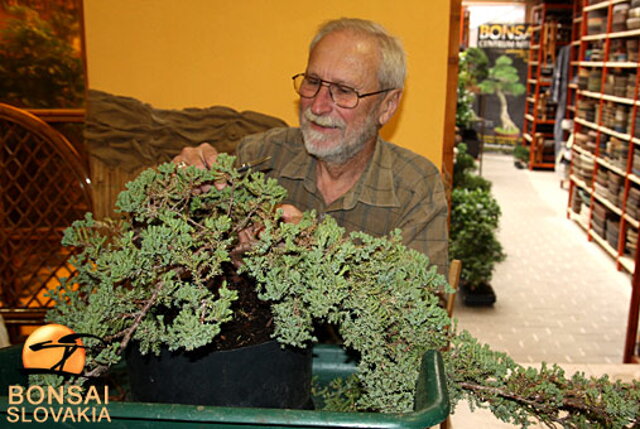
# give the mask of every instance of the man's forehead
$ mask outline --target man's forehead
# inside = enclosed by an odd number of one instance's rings
[[[348,84],[352,86],[365,84],[369,81],[375,81],[379,54],[376,41],[371,38],[361,34],[345,31],[338,31],[327,35],[319,41],[310,53],[307,68],[307,73],[338,83]]]

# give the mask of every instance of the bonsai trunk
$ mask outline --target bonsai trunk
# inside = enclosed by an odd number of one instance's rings
[[[510,116],[508,110],[508,103],[506,97],[502,91],[496,88],[496,95],[498,96],[500,103],[500,118],[504,131],[511,130],[520,130],[517,126],[513,121]]]

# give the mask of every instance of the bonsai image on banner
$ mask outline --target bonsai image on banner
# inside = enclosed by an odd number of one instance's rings
[[[488,78],[478,84],[483,93],[496,95],[499,101],[501,126],[495,128],[496,135],[513,136],[519,136],[520,130],[513,120],[509,112],[509,105],[506,95],[519,96],[525,93],[525,86],[519,80],[518,71],[513,65],[513,60],[506,55],[502,55],[496,59],[494,66],[489,69]]]
[[[523,126],[525,110],[525,83],[527,76],[527,65],[532,28],[530,24],[502,23],[489,23],[478,26],[477,48],[483,51],[490,67],[486,78],[479,79],[478,85],[480,92],[476,108],[477,115],[484,120],[480,128],[482,141],[486,144],[492,144],[512,146],[521,138],[521,130]]]

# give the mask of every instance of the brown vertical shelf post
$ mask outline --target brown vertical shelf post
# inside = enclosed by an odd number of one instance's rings
[[[560,36],[568,26],[573,6],[569,4],[548,3],[544,2],[531,7],[529,22],[533,24],[526,85],[527,89],[522,144],[530,149],[529,158],[529,169],[553,169],[555,165],[554,145],[549,143],[553,143],[553,126],[555,122],[555,113],[549,115],[546,92],[551,87],[551,76],[559,48],[566,45],[569,41]]]

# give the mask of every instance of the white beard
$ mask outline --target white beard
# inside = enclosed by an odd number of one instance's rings
[[[378,129],[376,121],[374,117],[368,117],[364,123],[349,130],[341,119],[315,115],[309,108],[300,112],[300,127],[302,132],[306,150],[310,154],[328,163],[342,165],[352,158],[363,149],[367,142],[377,135]],[[310,125],[312,122],[325,127],[333,127],[339,129],[342,133],[337,142],[332,142],[333,137],[330,137],[316,130],[312,129]]]

